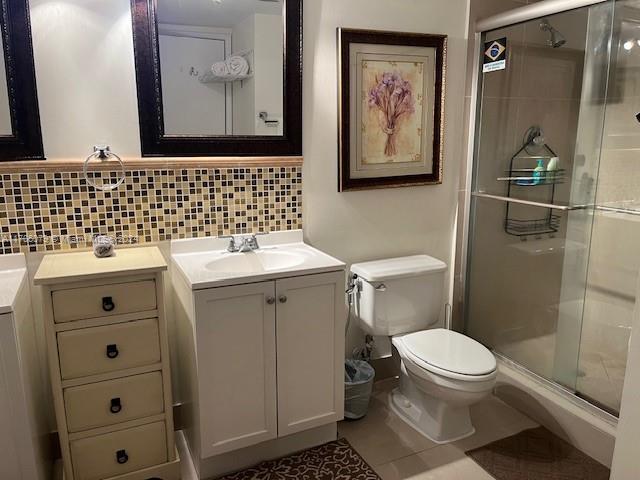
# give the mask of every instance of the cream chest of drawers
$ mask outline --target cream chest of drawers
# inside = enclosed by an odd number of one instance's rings
[[[65,480],[145,480],[150,479],[179,480],[179,462],[174,443],[169,357],[164,302],[163,272],[168,268],[157,247],[118,249],[113,257],[98,259],[90,252],[57,254],[45,256],[34,279],[35,284],[42,286],[43,308],[51,380],[65,476]]]

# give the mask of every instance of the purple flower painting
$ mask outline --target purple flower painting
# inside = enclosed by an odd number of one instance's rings
[[[446,36],[409,34],[398,32],[378,32],[367,30],[340,29],[340,70],[339,149],[339,191],[435,184],[442,182],[442,142],[444,131],[444,80],[446,60]]]
[[[411,83],[403,79],[399,72],[394,71],[392,72],[384,72],[381,77],[375,76],[375,83],[369,91],[368,101],[370,108],[379,110],[380,127],[387,136],[384,152],[385,156],[390,157],[395,156],[397,152],[396,143],[396,138],[401,125],[401,120],[403,117],[414,113],[415,109],[415,102]]]

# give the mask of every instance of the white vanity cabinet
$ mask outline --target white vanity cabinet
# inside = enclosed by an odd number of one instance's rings
[[[255,250],[243,253],[228,251],[229,239],[208,238],[172,241],[172,264],[171,269],[180,376],[183,431],[199,479],[214,478],[255,464],[337,439],[337,422],[343,418],[344,404],[345,264],[338,260],[304,243],[300,231],[270,233],[254,241]]]
[[[344,272],[289,278],[244,285],[209,289],[195,292],[195,305],[202,457],[209,457],[337,421],[343,418],[344,300]]]

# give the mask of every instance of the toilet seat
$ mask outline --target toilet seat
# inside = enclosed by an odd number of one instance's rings
[[[442,329],[432,329],[393,337],[392,342],[401,353],[417,366],[432,373],[456,380],[483,381],[495,377],[497,367],[495,357],[488,349],[478,342],[464,335],[453,331]]]

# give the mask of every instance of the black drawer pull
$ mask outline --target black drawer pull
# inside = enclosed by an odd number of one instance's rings
[[[129,457],[125,450],[120,450],[116,452],[116,458],[118,463],[121,464],[126,464],[129,459]]]
[[[113,301],[112,297],[103,297],[102,300],[102,307],[104,311],[109,312],[113,311],[115,308],[115,304]]]
[[[121,399],[119,398],[112,398],[110,402],[110,412],[114,414],[120,413],[122,409]]]
[[[116,344],[108,344],[106,348],[106,353],[107,357],[111,359],[115,359],[119,354],[119,352]]]

